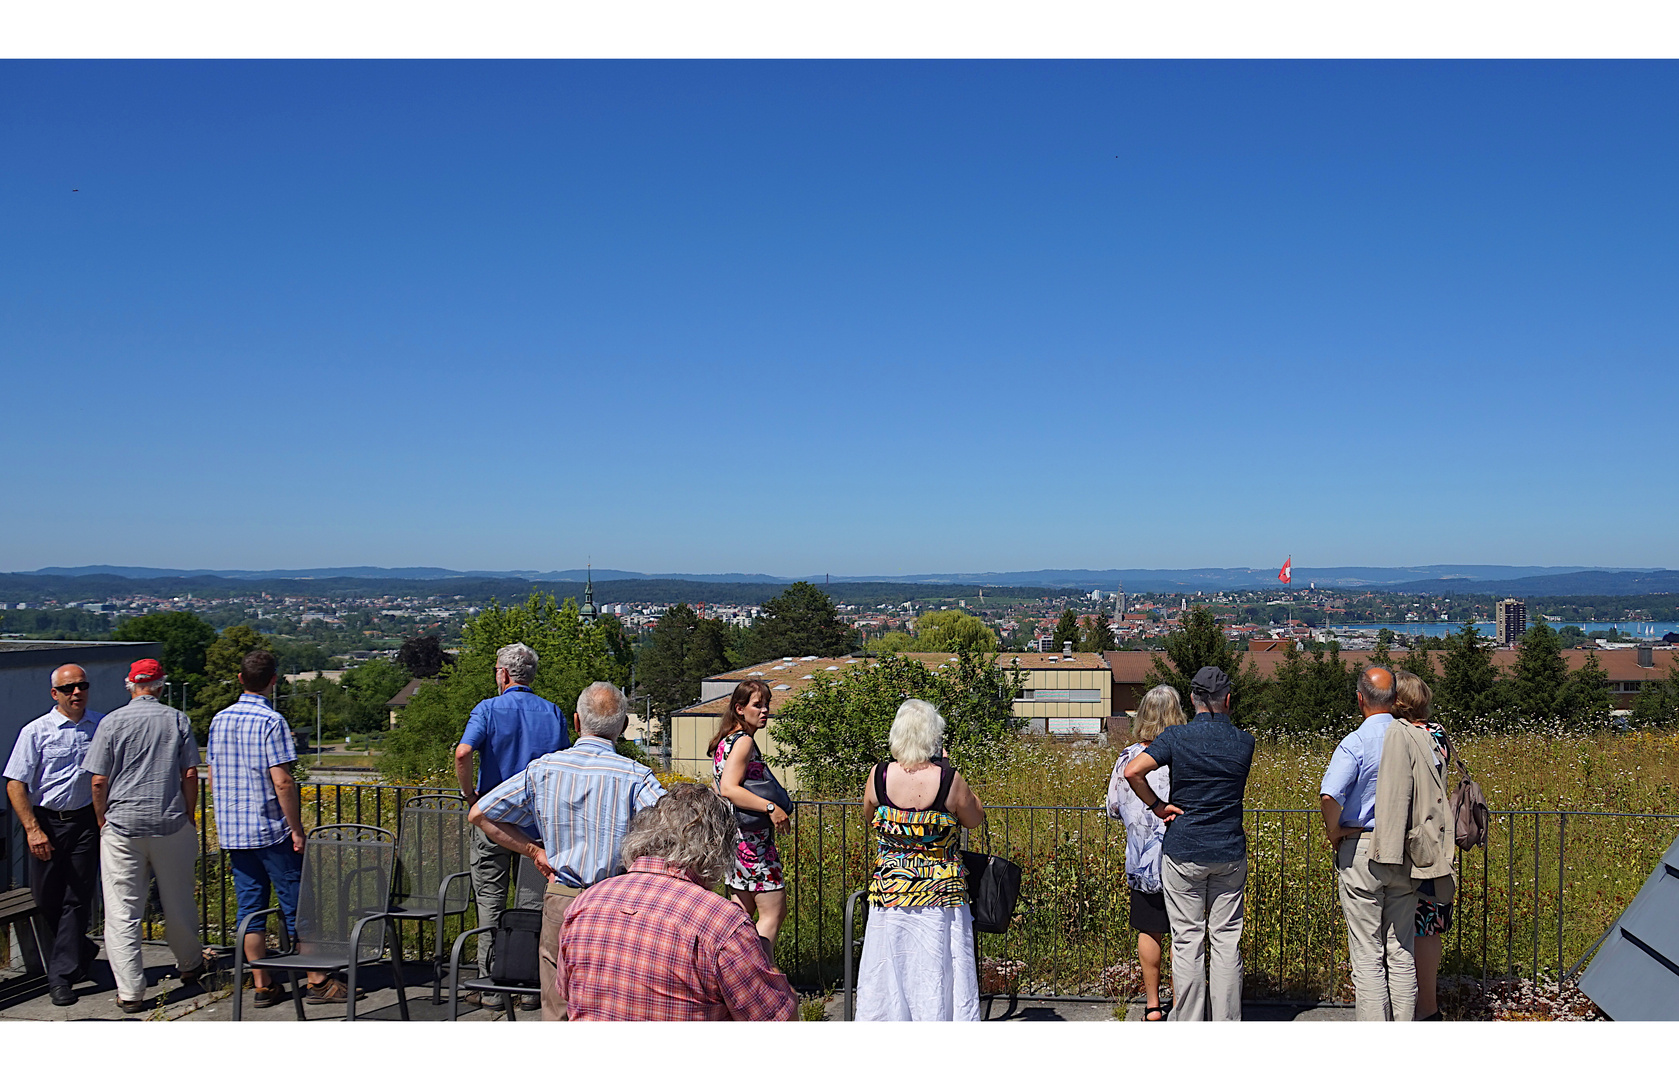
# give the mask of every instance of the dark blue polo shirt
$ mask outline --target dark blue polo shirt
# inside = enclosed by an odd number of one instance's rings
[[[1146,753],[1161,765],[1170,766],[1171,803],[1184,812],[1169,824],[1161,848],[1163,854],[1179,862],[1210,863],[1232,862],[1246,857],[1246,840],[1243,825],[1243,795],[1255,748],[1254,735],[1235,728],[1227,714],[1199,713],[1188,723],[1167,728],[1149,744]]]

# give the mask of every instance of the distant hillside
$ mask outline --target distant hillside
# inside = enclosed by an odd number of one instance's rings
[[[1124,589],[1131,593],[1276,588],[1276,567],[1177,569],[1047,569],[1028,571],[863,576],[835,575],[830,583],[863,582],[1060,590]],[[431,591],[447,587],[458,593],[471,581],[583,582],[586,569],[547,571],[458,571],[436,567],[351,567],[255,571],[188,571],[141,567],[89,566],[44,568],[35,575],[70,578],[113,577],[144,580],[217,578],[230,581],[341,580],[400,582],[429,582]],[[1483,564],[1433,564],[1407,567],[1294,567],[1293,578],[1296,588],[1309,583],[1332,588],[1409,588],[1419,583],[1431,587],[1427,591],[1461,591],[1471,583],[1487,583],[1489,592],[1513,587],[1515,581],[1544,580],[1571,575],[1661,574],[1667,571],[1639,568],[1502,566]],[[819,573],[797,578],[741,573],[718,574],[648,573],[600,568],[592,570],[594,581],[666,581],[783,585],[799,579],[820,583],[825,576]],[[1589,590],[1557,586],[1569,593]]]
[[[163,597],[188,595],[207,600],[249,597],[265,592],[275,596],[335,598],[459,596],[472,603],[520,603],[535,589],[563,598],[581,598],[585,585],[576,581],[535,581],[517,578],[456,578],[421,580],[344,577],[331,578],[233,579],[216,576],[137,578],[113,575],[55,576],[35,574],[0,574],[0,603],[38,602],[49,598],[64,603],[105,600],[141,591]],[[785,590],[782,583],[636,578],[596,580],[594,592],[597,603],[682,602],[693,604],[760,604]],[[822,586],[837,602],[870,605],[928,599],[976,597],[976,587],[898,582],[845,581]],[[1073,594],[1079,590],[1040,588],[988,588],[989,596],[1022,599]]]
[[[1383,587],[1383,591],[1432,594],[1455,593],[1493,593],[1515,597],[1606,596],[1635,596],[1656,594],[1679,593],[1679,571],[1666,570],[1613,572],[1593,570],[1510,579],[1495,582],[1440,579],[1408,582]]]

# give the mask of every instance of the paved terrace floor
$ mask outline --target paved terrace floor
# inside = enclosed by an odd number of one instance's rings
[[[44,985],[27,994],[18,994],[15,983],[0,984],[0,1021],[231,1021],[231,957],[222,957],[201,988],[184,987],[175,976],[174,956],[164,945],[147,943],[143,948],[148,983],[147,1012],[126,1015],[117,1007],[114,981],[103,955],[93,963],[91,978],[77,986],[79,1002],[69,1007],[53,1006]],[[1144,1022],[1144,1006],[1131,1003],[1122,1011],[1111,1002],[1061,1002],[1000,998],[984,1001],[985,1019],[1003,1022],[1113,1022],[1121,1020]],[[367,992],[357,1009],[358,1021],[400,1021],[397,999],[387,965],[375,965],[357,974]],[[1351,1006],[1246,1003],[1243,1018],[1250,1021],[1350,1021],[1354,1015]],[[411,1019],[418,1021],[441,1021],[447,1019],[447,995],[440,1006],[431,1005],[431,964],[411,961],[403,966]],[[296,1022],[294,1007],[289,997],[275,1008],[254,1009],[250,989],[244,989],[243,1015],[246,1022]],[[305,1006],[308,1021],[343,1022],[344,1006]],[[459,1018],[463,1022],[506,1021],[503,1013],[463,1006]],[[843,1015],[843,999],[836,993],[825,1002],[826,1017],[837,1022]],[[540,1013],[519,1011],[515,1022],[540,1022]]]

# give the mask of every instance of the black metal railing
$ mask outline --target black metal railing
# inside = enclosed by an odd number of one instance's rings
[[[1554,976],[1579,962],[1630,901],[1679,828],[1679,815],[1566,811],[1494,811],[1489,844],[1461,855],[1452,929],[1446,934],[1442,974]],[[1022,896],[1017,918],[1005,934],[980,934],[981,969],[1001,972],[1009,990],[1048,997],[1122,997],[1140,987],[1135,933],[1128,928],[1124,827],[1097,808],[1038,806],[989,807],[989,829],[969,836],[970,845],[1005,855],[1023,866]],[[1242,950],[1248,997],[1315,1001],[1350,999],[1345,936],[1333,863],[1317,809],[1254,809],[1245,813],[1250,859]],[[777,944],[777,960],[799,986],[831,988],[841,980],[846,895],[867,882],[874,860],[865,814],[857,803],[800,802],[789,832],[778,838],[788,889],[789,912]],[[397,830],[402,805],[409,797],[453,789],[364,784],[303,784],[304,825],[359,822]],[[236,904],[225,852],[216,844],[213,805],[207,793],[200,796],[199,915],[207,943],[231,947]],[[426,925],[404,929],[408,955],[427,955]],[[476,923],[471,909],[445,927],[450,937]],[[148,937],[160,931],[148,917]]]

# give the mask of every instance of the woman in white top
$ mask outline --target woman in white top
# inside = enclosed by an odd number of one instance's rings
[[[1130,892],[1130,926],[1138,932],[1137,952],[1142,970],[1147,1006],[1145,1021],[1158,1021],[1164,1018],[1159,996],[1163,937],[1169,928],[1161,877],[1161,844],[1167,827],[1134,793],[1122,774],[1127,763],[1145,751],[1165,728],[1188,722],[1178,694],[1169,684],[1151,688],[1139,705],[1135,728],[1136,742],[1122,750],[1111,775],[1106,804],[1107,814],[1126,823],[1126,871]],[[1163,800],[1170,800],[1169,767],[1160,767],[1147,776],[1149,787]]]

